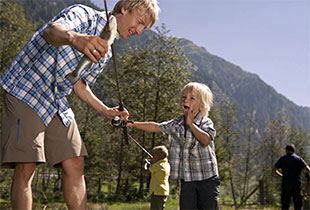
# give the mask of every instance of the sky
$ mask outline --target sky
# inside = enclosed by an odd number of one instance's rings
[[[168,35],[180,38],[185,38],[192,41],[197,45],[205,48],[208,52],[236,65],[241,67],[245,71],[257,74],[261,79],[281,94],[298,105],[310,107],[310,0],[158,0],[161,10],[156,26],[160,26],[163,22],[170,31]],[[91,0],[97,5],[103,9],[104,0]],[[118,0],[107,0],[109,11]]]

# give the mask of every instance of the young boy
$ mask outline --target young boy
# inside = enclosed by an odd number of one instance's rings
[[[149,162],[145,159],[144,170],[147,172],[151,173],[151,178],[149,191],[151,195],[151,204],[150,209],[153,210],[164,210],[165,208],[165,204],[168,198],[169,192],[169,182],[168,182],[170,171],[170,164],[169,164],[167,159],[168,155],[168,151],[166,147],[164,146],[157,146],[152,149],[151,153],[154,157],[149,161],[151,161],[151,165],[149,168]]]
[[[213,127],[213,122],[207,117],[213,101],[213,95],[208,86],[200,83],[193,82],[186,85],[181,92],[180,97],[180,104],[183,115],[169,121],[165,122],[159,124],[155,122],[141,122],[127,123],[127,127],[133,127],[151,132],[162,132],[168,134],[168,138],[170,146],[170,150],[171,178],[176,179],[181,179],[180,209],[218,209],[218,203],[220,195],[220,183],[216,156],[215,151],[214,139],[216,131]]]

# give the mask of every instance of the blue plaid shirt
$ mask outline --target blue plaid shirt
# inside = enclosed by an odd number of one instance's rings
[[[216,175],[218,175],[218,169],[214,143],[214,139],[216,132],[213,127],[213,123],[210,118],[202,116],[198,114],[194,120],[195,125],[196,125],[201,129],[209,134],[212,140],[210,144],[206,146],[203,145],[197,140],[189,129],[185,129],[185,119],[184,115],[181,116],[169,121],[158,124],[161,132],[168,134],[168,138],[170,146],[170,160],[171,170],[170,177],[173,179],[183,179],[187,182],[192,181],[198,181],[207,179]]]
[[[0,83],[6,91],[29,105],[36,111],[43,121],[46,126],[50,123],[57,111],[65,126],[69,126],[74,118],[74,115],[66,98],[72,91],[73,85],[64,77],[68,74],[74,71],[83,54],[77,51],[74,47],[67,45],[57,47],[49,44],[43,38],[43,33],[47,24],[34,34],[32,38],[22,50],[15,58],[8,68],[0,78]],[[82,34],[95,35],[100,35],[106,23],[106,19],[105,12],[100,12],[83,5],[74,5],[65,9],[49,22],[57,22],[63,25],[66,30],[71,30]],[[106,64],[111,57],[111,49],[108,54],[97,63],[93,63],[90,68],[83,70],[80,75],[89,85],[93,85]]]

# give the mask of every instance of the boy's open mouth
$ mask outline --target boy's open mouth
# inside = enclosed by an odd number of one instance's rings
[[[187,110],[190,108],[189,106],[185,105],[184,104],[184,109]]]

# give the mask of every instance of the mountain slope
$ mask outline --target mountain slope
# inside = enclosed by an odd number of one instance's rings
[[[199,80],[199,81],[210,85],[211,89],[218,90],[216,101],[221,102],[224,96],[230,98],[238,108],[241,114],[245,110],[256,111],[256,119],[259,123],[261,128],[264,124],[265,120],[272,118],[276,112],[281,110],[287,112],[293,125],[298,125],[310,129],[310,108],[298,106],[279,93],[263,81],[255,74],[250,73],[243,70],[239,67],[221,58],[211,54],[203,48],[199,47],[189,40],[182,39],[179,46],[182,47],[191,61],[198,69],[194,72]]]

